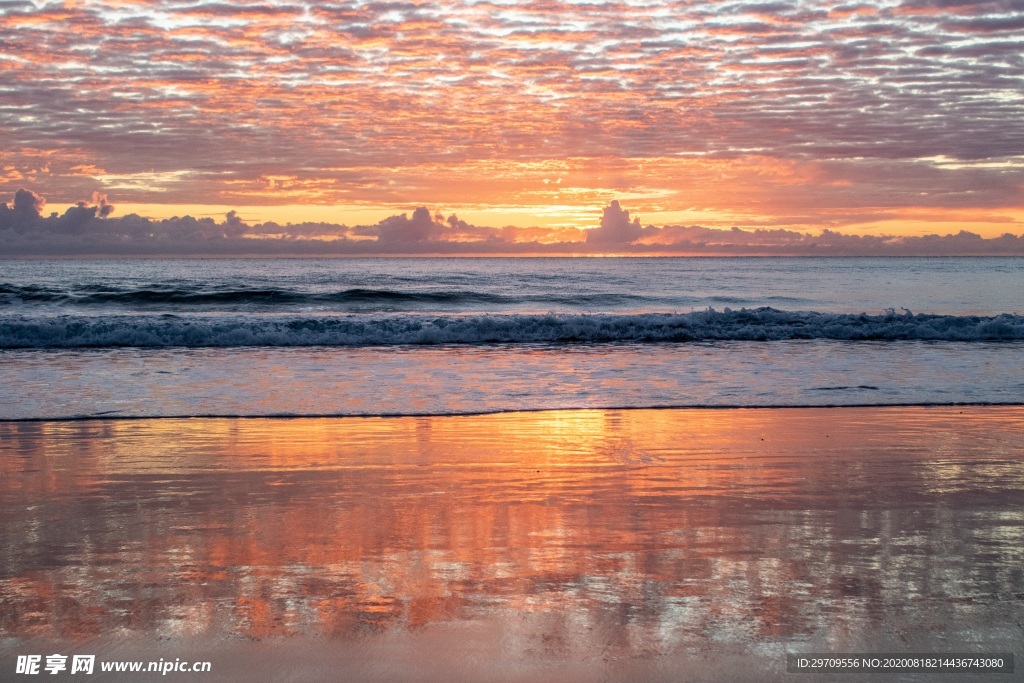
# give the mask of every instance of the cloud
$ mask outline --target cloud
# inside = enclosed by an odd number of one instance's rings
[[[15,194],[11,207],[4,203],[0,203],[0,229],[9,229],[21,233],[25,232],[33,228],[41,218],[41,212],[45,205],[45,199],[29,190],[19,189]]]
[[[114,211],[114,207],[107,199],[107,195],[93,193],[93,204],[81,201],[70,207],[60,216],[55,212],[44,218],[41,213],[47,202],[43,197],[27,189],[19,189],[15,194],[12,205],[0,204],[0,230],[6,229],[22,234],[34,231],[46,233],[79,235],[88,231],[95,219],[108,217]]]
[[[780,228],[718,229],[695,225],[642,226],[616,199],[605,208],[597,226],[585,230],[510,226],[494,227],[473,225],[452,214],[446,218],[423,207],[385,219],[373,225],[351,227],[328,223],[277,224],[269,223],[248,224],[233,210],[219,220],[187,216],[155,220],[133,214],[111,217],[112,206],[104,195],[95,196],[92,205],[81,201],[61,214],[42,215],[45,199],[33,191],[19,190],[12,205],[0,204],[0,256],[133,255],[239,255],[536,254],[582,254],[589,253],[728,255],[1024,255],[1024,238],[1008,234],[990,240],[965,230],[942,236],[900,237],[888,235],[850,235],[826,228],[815,234]]]
[[[19,189],[15,194],[12,206],[12,210],[26,216],[38,217],[45,206],[46,202],[44,198],[29,190],[23,189]]]
[[[509,4],[464,0],[408,2],[255,3],[95,0],[87,3],[10,3],[0,24],[4,80],[0,120],[3,157],[18,166],[0,190],[9,194],[22,182],[46,183],[63,196],[87,197],[100,187],[118,192],[119,201],[222,204],[260,195],[263,204],[278,197],[258,181],[268,175],[294,178],[295,199],[333,204],[387,200],[410,206],[439,200],[433,191],[474,186],[467,203],[487,203],[492,188],[472,172],[472,162],[482,162],[485,178],[511,163],[538,164],[569,156],[642,162],[658,157],[718,158],[755,152],[782,162],[871,163],[943,156],[955,160],[998,160],[1024,155],[1018,123],[1024,116],[1020,29],[1024,20],[1019,0],[915,0],[866,4],[650,0],[642,3],[529,0]],[[628,189],[599,168],[578,187]],[[753,202],[760,187],[729,187],[735,202]],[[666,192],[680,189],[675,175],[645,177]],[[865,186],[859,196],[886,198],[876,187]],[[442,183],[433,172],[438,166],[453,169]]]
[[[372,229],[365,231],[365,234],[376,234],[381,245],[403,245],[413,243],[421,243],[436,238],[443,228],[441,224],[433,218],[426,207],[419,207],[414,211],[411,219],[404,214],[387,218]]]
[[[599,227],[587,231],[586,244],[603,245],[620,245],[633,243],[643,235],[644,230],[640,223],[639,219],[629,220],[629,212],[621,208],[618,200],[614,200],[604,209]]]
[[[224,222],[224,235],[230,237],[238,237],[247,233],[249,228],[238,215],[237,211],[232,210],[226,214]]]
[[[92,196],[92,202],[98,207],[97,215],[103,218],[107,217],[113,213],[115,209],[114,205],[110,204],[107,198],[107,195],[94,192]]]

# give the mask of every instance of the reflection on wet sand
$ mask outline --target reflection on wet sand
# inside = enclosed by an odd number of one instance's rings
[[[651,658],[685,651],[773,656],[797,650],[1013,650],[1024,634],[1024,408],[867,408],[851,409],[567,411],[463,417],[260,420],[181,420],[0,423],[0,636],[73,643],[96,638],[274,639],[301,636],[339,643],[388,634],[416,634],[459,625],[500,631],[502,655],[516,661]]]

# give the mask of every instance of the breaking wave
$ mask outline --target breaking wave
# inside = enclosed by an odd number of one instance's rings
[[[397,291],[389,289],[353,288],[335,291],[317,292],[280,288],[178,288],[161,285],[134,289],[110,287],[83,286],[67,289],[31,285],[22,286],[0,283],[0,306],[14,306],[28,304],[52,304],[91,307],[113,306],[128,307],[144,306],[235,307],[281,307],[311,306],[322,307],[353,305],[365,307],[391,308],[407,306],[439,305],[444,306],[488,304],[509,305],[528,303],[582,305],[598,305],[618,304],[644,300],[643,296],[623,294],[523,295],[514,296],[471,290],[427,290]]]
[[[1024,316],[1013,314],[990,316],[957,316],[887,312],[879,315],[777,310],[766,308],[679,313],[615,314],[473,314],[451,315],[393,314],[318,316],[201,315],[0,316],[0,348],[180,347],[375,346],[446,344],[527,343],[645,343],[715,341],[721,340],[758,341],[828,339],[850,341],[882,340],[977,341],[1024,341]]]

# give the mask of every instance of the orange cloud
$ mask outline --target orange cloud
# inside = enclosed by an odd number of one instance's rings
[[[1022,207],[1024,148],[1015,123],[1024,117],[1019,56],[1020,11],[1011,3],[908,0],[891,7],[870,4],[692,3],[574,3],[533,0],[516,4],[426,1],[413,3],[202,2],[183,5],[162,0],[99,0],[44,7],[14,0],[1,27],[4,103],[0,109],[6,172],[0,175],[0,192],[12,193],[27,182],[67,200],[107,191],[129,204],[281,206],[314,203],[337,210],[441,204],[506,215],[510,210],[542,215],[546,206],[566,206],[565,223],[616,198],[637,199],[637,210],[668,216],[705,215],[721,221],[806,228],[865,224],[864,213],[911,207],[984,212]]]

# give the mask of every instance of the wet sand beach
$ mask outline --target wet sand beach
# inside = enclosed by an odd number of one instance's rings
[[[210,659],[213,673],[154,675],[141,680],[577,681],[826,680],[811,674],[786,674],[787,652],[1015,652],[1024,636],[1024,406],[687,410],[584,410],[409,418],[185,419],[0,422],[0,680],[13,680],[17,654],[92,653],[98,659]],[[927,675],[890,675],[887,680],[930,680]],[[140,680],[99,672],[94,680]],[[1019,672],[978,680],[1022,680]]]

